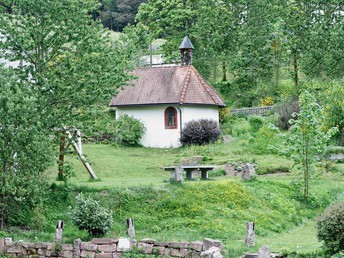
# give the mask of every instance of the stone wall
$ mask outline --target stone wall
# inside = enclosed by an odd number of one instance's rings
[[[11,238],[0,238],[0,256],[3,255],[14,257],[37,257],[41,258],[46,257],[56,257],[75,258],[79,257],[96,258],[120,258],[124,252],[128,251],[129,243],[129,240],[124,239],[95,238],[90,242],[83,242],[79,239],[74,240],[74,244],[44,243],[29,243],[21,241],[13,242]],[[132,245],[141,250],[141,252],[147,255],[159,255],[167,257],[190,257],[194,258],[205,257],[221,257],[222,243],[220,241],[207,238],[202,241],[188,242],[159,242],[152,239],[144,239]],[[123,240],[127,245],[123,244]]]

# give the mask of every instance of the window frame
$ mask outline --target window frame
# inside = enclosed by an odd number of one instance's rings
[[[177,129],[178,127],[178,113],[176,108],[169,106],[171,107],[167,107],[164,112],[164,117],[165,129]],[[170,117],[170,111],[174,112],[173,113],[172,117],[174,124],[175,125],[169,125]]]

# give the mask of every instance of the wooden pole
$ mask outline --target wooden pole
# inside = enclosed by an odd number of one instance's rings
[[[80,153],[83,154],[82,149],[82,144],[81,135],[81,131],[79,130],[76,131],[77,139],[77,143]]]
[[[73,138],[70,132],[64,126],[63,130],[64,129],[66,133],[68,138],[77,154],[82,162],[84,166],[89,173],[93,179],[97,179],[97,177],[87,160],[86,158],[80,151],[77,144],[76,143],[73,139]]]
[[[64,159],[65,141],[66,134],[63,130],[61,133],[60,131],[60,150],[59,155],[58,172],[58,177],[59,179],[63,179],[64,169],[63,171],[64,163]]]

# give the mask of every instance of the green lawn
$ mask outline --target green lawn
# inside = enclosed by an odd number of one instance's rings
[[[291,168],[291,162],[284,158],[272,155],[262,155],[244,154],[238,150],[236,146],[241,142],[228,146],[221,144],[214,144],[206,146],[194,146],[186,148],[170,149],[162,149],[135,147],[119,147],[109,144],[83,144],[83,151],[99,180],[100,181],[91,181],[88,173],[77,156],[71,154],[66,156],[66,161],[72,164],[74,171],[74,175],[70,181],[74,185],[94,188],[127,187],[149,185],[160,185],[169,180],[170,176],[169,172],[163,170],[163,167],[178,164],[183,159],[201,155],[205,157],[203,163],[220,166],[229,162],[236,162],[240,161],[257,163],[257,172],[260,173],[285,171]],[[55,179],[57,175],[57,165],[49,169],[49,174],[52,179]]]
[[[74,155],[68,155],[66,160],[72,164],[76,175],[72,177],[70,182],[74,185],[100,188],[127,187],[147,185],[156,185],[163,184],[165,180],[169,180],[169,173],[162,169],[164,166],[172,164],[177,159],[178,151],[171,149],[153,149],[117,147],[109,144],[84,144],[83,151],[100,181],[92,181],[87,171],[83,166],[80,160]],[[57,172],[55,168],[50,171],[52,177],[56,177]]]
[[[267,245],[272,251],[283,252],[309,253],[315,252],[316,250],[321,249],[322,244],[318,240],[316,236],[317,231],[316,228],[316,224],[314,220],[310,220],[303,223],[303,224],[288,231],[279,234],[275,234],[275,233],[265,237],[257,237],[257,245],[259,246],[263,245]]]
[[[261,245],[267,245],[275,252],[288,252],[311,253],[322,247],[316,238],[315,218],[332,200],[344,200],[344,176],[342,172],[320,174],[310,182],[311,202],[305,206],[298,198],[295,192],[302,190],[296,183],[300,176],[295,173],[283,173],[258,176],[256,181],[243,183],[238,177],[220,176],[208,181],[185,181],[180,188],[169,183],[169,172],[163,171],[162,167],[180,163],[182,159],[200,155],[205,157],[203,162],[207,164],[222,165],[229,161],[256,162],[259,169],[275,167],[274,173],[281,167],[292,168],[289,160],[269,154],[265,155],[254,155],[240,150],[240,143],[234,141],[229,145],[217,144],[174,149],[159,149],[136,147],[126,147],[102,144],[83,144],[83,150],[100,181],[92,181],[80,161],[73,155],[68,155],[67,159],[74,167],[75,174],[69,182],[87,194],[87,192],[115,212],[115,226],[109,237],[126,236],[124,220],[132,216],[135,220],[136,238],[140,239],[148,237],[163,241],[184,240],[188,241],[201,240],[205,237],[220,239],[224,242],[225,257],[238,257],[245,252],[257,251]],[[54,210],[47,215],[49,221],[63,218],[66,224],[65,239],[71,242],[78,234],[84,239],[86,235],[73,227],[66,208],[73,204],[73,199],[76,193],[72,192],[70,202],[54,205]],[[245,225],[247,221],[256,221],[256,245],[253,249],[244,247]],[[56,165],[49,172],[52,180],[56,179],[57,171]],[[50,234],[35,233],[35,237],[46,239]],[[46,230],[54,231],[53,226]],[[21,238],[26,239],[18,233]]]

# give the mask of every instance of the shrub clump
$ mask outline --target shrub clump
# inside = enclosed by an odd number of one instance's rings
[[[331,253],[336,253],[340,251],[344,250],[344,202],[340,202],[333,205],[326,209],[324,213],[318,218],[317,223],[317,227],[318,231],[317,235],[319,239],[324,241],[324,245],[328,248]]]
[[[89,197],[85,197],[81,192],[76,198],[76,207],[72,210],[71,215],[73,223],[81,230],[87,231],[91,236],[96,237],[101,237],[108,233],[111,228],[113,224],[113,215],[111,211],[105,208],[100,206],[98,201],[94,200]]]
[[[263,127],[264,123],[264,118],[260,116],[254,115],[250,116],[249,115],[248,119],[251,129],[251,131],[255,133],[256,132],[258,131]]]
[[[214,142],[218,139],[221,133],[218,123],[214,120],[208,119],[201,119],[199,120],[193,120],[189,122],[186,123],[183,129],[182,135],[180,140],[183,145],[189,145],[193,144],[198,145],[204,145],[209,143]]]
[[[126,114],[122,114],[120,118],[115,121],[115,130],[116,138],[118,142],[130,145],[136,146],[140,145],[140,140],[144,134],[146,130],[146,129],[143,123],[139,120],[133,117]]]
[[[300,110],[299,104],[298,100],[290,100],[292,101],[288,101],[281,104],[276,107],[276,111],[278,115],[278,122],[277,126],[283,129],[287,130],[289,129],[291,125],[289,122],[290,119],[297,119],[297,117],[295,117],[291,116],[295,113],[298,113]]]

